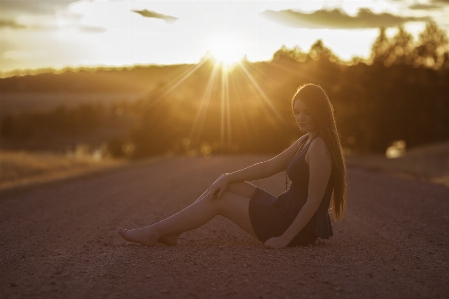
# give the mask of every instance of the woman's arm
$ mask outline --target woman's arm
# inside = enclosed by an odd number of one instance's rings
[[[217,197],[220,198],[221,194],[225,191],[227,184],[235,182],[249,181],[254,180],[265,178],[271,176],[284,170],[287,163],[297,150],[300,144],[306,140],[308,136],[304,135],[295,142],[288,148],[278,155],[271,159],[266,161],[261,162],[240,170],[231,173],[227,173],[223,175],[213,183],[210,189],[210,194],[215,194],[217,191]]]
[[[296,141],[288,148],[278,155],[269,160],[258,163],[248,167],[228,174],[227,177],[230,182],[238,182],[255,180],[265,178],[273,175],[285,170],[286,164],[295,153],[299,147],[300,143],[307,138],[306,134]]]
[[[265,242],[265,245],[274,248],[281,248],[287,246],[299,232],[303,229],[313,216],[321,203],[323,197],[331,174],[331,159],[324,142],[321,138],[317,138],[311,145],[308,151],[309,161],[309,176],[308,197],[306,202],[291,225],[284,233],[282,236],[270,239]]]

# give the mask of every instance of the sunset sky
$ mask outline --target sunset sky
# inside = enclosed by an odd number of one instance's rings
[[[55,68],[86,66],[127,66],[137,64],[163,64],[196,63],[209,52],[218,60],[234,63],[246,55],[249,61],[268,60],[283,44],[289,47],[298,46],[306,51],[319,38],[341,58],[347,60],[354,56],[368,57],[372,43],[378,34],[378,27],[383,26],[394,28],[401,24],[410,32],[416,35],[423,29],[425,22],[433,20],[443,29],[449,32],[449,0],[411,1],[378,0],[355,1],[186,1],[64,0],[43,1],[37,0],[0,0],[1,66],[2,73],[20,69]]]

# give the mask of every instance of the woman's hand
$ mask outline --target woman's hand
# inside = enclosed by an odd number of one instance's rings
[[[280,237],[273,237],[267,240],[264,244],[266,246],[270,248],[274,248],[277,249],[286,247],[290,242],[289,240],[282,236],[278,236]]]
[[[220,198],[226,189],[229,182],[227,178],[228,174],[222,174],[209,188],[209,195],[211,199],[216,198]]]

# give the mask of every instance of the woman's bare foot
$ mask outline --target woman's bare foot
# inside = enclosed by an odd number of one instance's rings
[[[127,241],[139,243],[146,246],[155,246],[158,241],[159,237],[156,232],[149,227],[146,227],[142,228],[130,230],[120,228],[118,231],[118,234]]]
[[[167,235],[163,236],[158,239],[158,243],[162,243],[162,244],[170,246],[174,246],[177,245],[177,241],[180,235],[181,234],[173,234],[171,235]]]

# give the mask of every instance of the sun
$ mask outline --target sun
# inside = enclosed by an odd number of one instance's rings
[[[237,64],[241,61],[244,55],[240,52],[241,50],[241,44],[238,39],[232,36],[227,35],[223,35],[216,38],[211,41],[210,54],[213,59],[216,63],[219,63],[229,67],[235,66]]]

